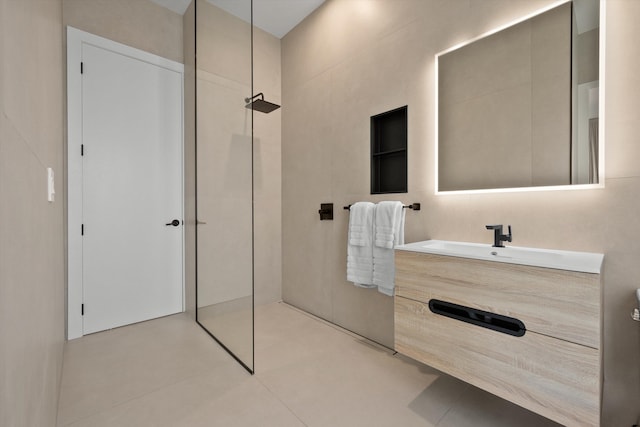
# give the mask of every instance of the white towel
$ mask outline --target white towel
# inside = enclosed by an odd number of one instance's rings
[[[373,284],[378,287],[379,292],[390,296],[394,295],[395,280],[394,249],[396,245],[404,244],[404,230],[405,214],[402,202],[380,202],[376,207],[374,223],[373,270]]]
[[[373,229],[375,206],[373,203],[365,202],[357,202],[350,207],[347,256],[347,280],[353,282],[355,286],[371,288],[376,286],[373,283]]]

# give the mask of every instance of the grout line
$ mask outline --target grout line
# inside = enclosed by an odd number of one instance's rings
[[[254,378],[277,400],[297,419],[306,427],[310,426],[305,422],[302,419],[290,406],[286,404],[284,400],[278,395],[265,383],[260,379],[259,375],[254,375]]]
[[[151,390],[146,391],[122,401],[115,403],[110,406],[93,412],[89,414],[60,425],[56,424],[59,427],[71,426],[77,423],[112,411],[122,406],[143,398],[167,388],[175,386],[185,381],[198,377],[201,377],[203,374],[211,372],[207,369],[196,374],[186,376],[169,383],[161,385]]]
[[[67,352],[67,341],[66,336],[63,345],[62,356],[62,360],[60,364],[60,372],[59,374],[57,391],[58,391],[56,402],[55,419],[55,425],[58,426],[58,419],[60,410],[60,405],[65,368],[65,364],[66,358],[65,356]]]
[[[434,427],[438,427],[441,423],[448,415],[462,400],[464,396],[464,395],[468,393],[470,389],[469,384],[465,383],[463,388],[461,392],[460,392],[455,400],[449,405],[447,409],[441,417],[439,418]]]
[[[398,353],[394,349],[373,340],[341,326],[315,315],[282,301],[278,303],[307,317],[334,329],[353,338],[362,340],[373,346],[389,353],[394,356]]]
[[[221,363],[224,364],[228,363],[232,366],[244,370],[240,365],[236,363],[230,355],[224,353],[227,358],[224,360],[217,361],[212,365],[208,365],[199,372],[177,378],[173,380],[157,386],[155,388],[141,392],[124,400],[116,402],[107,407],[95,410],[88,414],[62,423],[58,421],[60,398],[61,392],[58,397],[58,406],[56,409],[56,426],[59,427],[71,426],[75,424],[109,412],[124,405],[143,398],[167,388],[175,386],[185,381],[215,372],[215,368]],[[106,331],[101,331],[96,333],[112,331],[116,329],[122,329],[144,323],[150,323],[156,320],[177,315],[174,314],[133,324],[111,329]],[[198,334],[202,333],[209,338],[205,331],[200,328],[197,323],[193,322],[193,326],[197,328]],[[209,339],[208,341],[217,348],[219,348],[217,343]],[[66,363],[65,357],[63,359],[63,370]],[[62,375],[61,377],[60,392],[62,388]]]
[[[18,138],[23,145],[27,147],[28,150],[35,159],[39,162],[42,167],[46,170],[47,166],[44,162],[31,144],[27,139],[20,131],[13,121],[7,114],[3,109],[2,112],[2,116],[3,116],[13,132],[18,136]]]

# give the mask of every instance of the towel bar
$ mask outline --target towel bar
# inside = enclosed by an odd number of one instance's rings
[[[417,211],[421,210],[421,204],[419,203],[413,203],[410,205],[406,205],[402,207],[406,209],[411,209]],[[350,210],[350,207],[353,205],[348,205],[343,207],[344,210]]]

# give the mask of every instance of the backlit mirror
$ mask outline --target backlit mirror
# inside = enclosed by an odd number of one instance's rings
[[[603,132],[601,120],[602,88],[600,84],[600,12],[602,7],[597,0],[575,0],[555,4],[512,25],[502,28],[436,55],[437,83],[437,165],[436,192],[487,190],[539,189],[554,186],[582,186],[587,189],[602,183]]]

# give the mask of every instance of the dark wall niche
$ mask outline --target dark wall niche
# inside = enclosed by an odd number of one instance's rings
[[[407,105],[400,108],[376,115],[371,117],[371,194],[398,193],[407,193]]]

